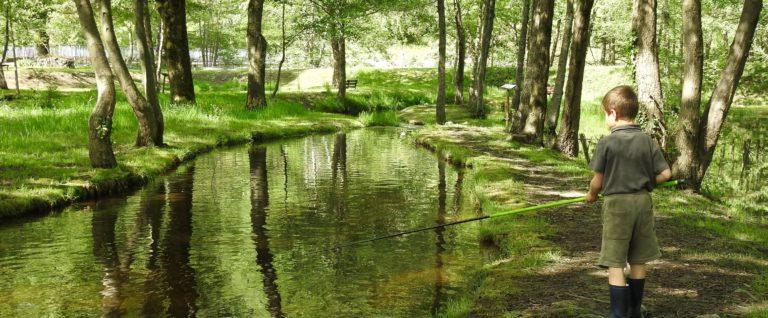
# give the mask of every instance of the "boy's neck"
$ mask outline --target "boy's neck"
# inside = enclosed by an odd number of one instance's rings
[[[635,124],[634,120],[632,120],[618,119],[617,121],[616,119],[614,126],[611,128],[617,128],[623,126],[629,125],[633,125]]]

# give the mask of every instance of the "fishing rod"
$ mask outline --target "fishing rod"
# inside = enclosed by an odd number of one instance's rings
[[[339,250],[342,248],[351,246],[385,239],[394,237],[407,235],[428,230],[481,220],[486,219],[494,219],[506,216],[532,211],[556,207],[563,206],[587,201],[585,195],[580,197],[555,201],[537,205],[481,216],[425,227],[412,229],[377,237],[366,239],[338,245],[327,250]],[[673,180],[658,184],[655,187],[673,187],[688,183],[684,180]]]

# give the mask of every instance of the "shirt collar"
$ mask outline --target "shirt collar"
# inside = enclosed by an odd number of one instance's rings
[[[620,131],[641,131],[641,129],[639,125],[635,124],[627,124],[629,125],[624,125],[618,126],[611,128],[611,133],[614,133]]]

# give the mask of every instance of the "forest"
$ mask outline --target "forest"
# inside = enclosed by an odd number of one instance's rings
[[[640,109],[635,122],[661,152],[674,180],[653,191],[651,221],[662,257],[649,263],[642,317],[768,317],[768,55],[768,14],[759,0],[0,0],[0,317],[149,316],[264,317],[605,317],[610,304],[605,281],[609,274],[597,267],[606,212],[602,204],[584,203],[594,173],[589,166],[612,131],[602,98],[613,87],[627,85],[635,91]]]

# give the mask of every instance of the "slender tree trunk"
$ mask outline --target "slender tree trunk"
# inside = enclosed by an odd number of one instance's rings
[[[657,4],[656,0],[635,0],[633,11],[633,30],[635,34],[635,77],[638,89],[637,93],[639,101],[648,117],[650,124],[649,131],[661,143],[662,149],[666,149],[667,131],[663,114],[664,104],[660,81],[658,56],[656,38],[656,12]]]
[[[16,35],[14,27],[13,29],[13,24],[11,24],[11,29],[10,27],[11,35],[12,57],[13,57],[15,85],[16,95],[20,97],[20,89],[18,69],[18,59],[16,53]]]
[[[164,42],[164,23],[161,18],[158,23],[158,37],[156,55],[156,75],[155,77],[158,84],[159,82],[158,88],[162,89],[163,82],[162,75],[162,65],[164,50],[163,52]]]
[[[454,0],[455,12],[455,21],[457,33],[455,73],[454,79],[455,91],[455,103],[460,106],[464,106],[464,91],[465,71],[466,49],[466,33],[463,24],[460,0]]]
[[[583,78],[587,51],[589,47],[590,37],[590,17],[592,9],[595,0],[575,0],[575,15],[573,19],[573,36],[571,45],[570,60],[567,85],[565,95],[563,115],[560,127],[557,144],[557,148],[564,153],[572,157],[578,156],[578,137],[580,114],[580,108]]]
[[[547,91],[549,56],[548,50],[550,46],[552,26],[552,20],[554,8],[554,2],[545,0],[535,0],[533,8],[533,24],[531,30],[531,44],[529,50],[529,58],[526,64],[526,71],[528,78],[525,84],[525,89],[529,92],[530,96],[527,107],[530,112],[527,116],[522,133],[527,141],[532,143],[541,144],[543,132],[547,102]]]
[[[712,160],[721,130],[730,108],[751,47],[763,5],[763,0],[746,0],[741,15],[732,44],[720,78],[705,109],[699,131],[698,149],[701,159],[696,175],[692,176],[696,184],[700,184]]]
[[[527,42],[527,37],[529,17],[530,7],[530,0],[523,0],[522,5],[521,32],[518,40],[518,44],[516,68],[516,75],[515,79],[517,87],[514,91],[510,107],[510,114],[506,114],[507,118],[509,118],[507,130],[511,131],[516,130],[516,128],[519,124],[521,117],[518,111],[519,110],[525,77],[525,69],[524,71]]]
[[[108,58],[113,70],[128,101],[132,108],[138,123],[138,133],[135,145],[140,147],[154,145],[157,129],[157,122],[152,108],[147,101],[141,94],[135,84],[121,53],[114,31],[112,12],[111,5],[111,0],[98,0],[100,7],[100,14],[103,39]]]
[[[554,40],[553,42],[552,40],[552,45],[549,62],[549,68],[551,68],[556,56],[556,51],[558,42],[560,38],[561,26],[561,19],[558,19],[557,22],[555,30],[557,30],[556,36]]]
[[[138,45],[138,51],[140,58],[141,66],[143,73],[142,80],[146,99],[155,118],[155,132],[153,138],[153,143],[158,146],[164,145],[164,118],[159,104],[158,95],[157,84],[155,76],[154,53],[152,49],[151,16],[149,11],[148,0],[134,0],[135,22],[135,29]]]
[[[248,9],[248,20],[247,37],[249,57],[248,88],[248,94],[246,108],[250,110],[264,108],[267,106],[265,88],[266,87],[265,76],[267,45],[266,40],[262,33],[262,21],[264,0],[249,0]]]
[[[478,58],[473,76],[473,90],[471,96],[471,100],[474,111],[475,118],[484,118],[486,114],[484,103],[484,94],[486,70],[486,65],[490,50],[490,44],[492,37],[493,26],[495,15],[495,8],[496,0],[483,0],[482,26],[480,34],[480,45]]]
[[[446,71],[445,67],[446,61],[446,32],[445,9],[445,0],[437,0],[438,21],[439,37],[438,56],[439,54],[438,67],[438,87],[436,109],[436,122],[441,125],[445,123],[446,119],[445,109],[446,99]]]
[[[331,43],[334,61],[334,76],[333,81],[337,86],[337,99],[344,105],[346,111],[346,86],[345,88],[346,80],[346,39],[344,33],[344,28],[341,24],[336,35],[332,36]]]
[[[46,57],[50,55],[50,37],[45,27],[48,25],[49,16],[48,7],[43,7],[38,13],[36,18],[41,22],[40,25],[41,25],[37,31],[37,37],[35,45],[37,56],[39,58]],[[43,5],[47,5],[44,2]]]
[[[186,0],[156,0],[157,8],[164,27],[163,34],[163,44],[170,86],[171,100],[178,103],[191,103],[195,102],[195,97],[189,50],[186,16]]]
[[[271,95],[274,98],[278,92],[280,85],[282,69],[284,63],[286,58],[286,48],[287,44],[286,39],[286,33],[285,12],[286,5],[284,1],[282,4],[281,27],[281,59],[278,65],[277,77],[274,89]]]
[[[4,13],[5,21],[4,43],[3,48],[2,55],[0,58],[0,89],[5,89],[5,90],[9,89],[7,81],[6,82],[4,71],[2,66],[6,60],[8,50],[8,46],[10,42],[10,9],[8,5]]]
[[[567,4],[563,36],[560,48],[560,53],[554,91],[551,101],[547,110],[547,119],[545,125],[545,132],[549,137],[554,138],[556,134],[556,128],[560,112],[561,102],[564,90],[566,70],[569,52],[571,44],[572,28],[574,12],[573,4],[573,0],[567,0]]]
[[[95,72],[97,89],[97,101],[89,117],[89,132],[88,136],[89,142],[89,157],[91,164],[94,168],[114,168],[117,164],[113,151],[111,138],[112,128],[112,121],[115,104],[115,90],[113,77],[99,32],[93,16],[93,11],[89,0],[74,0],[78,15],[88,47],[90,61]]]

